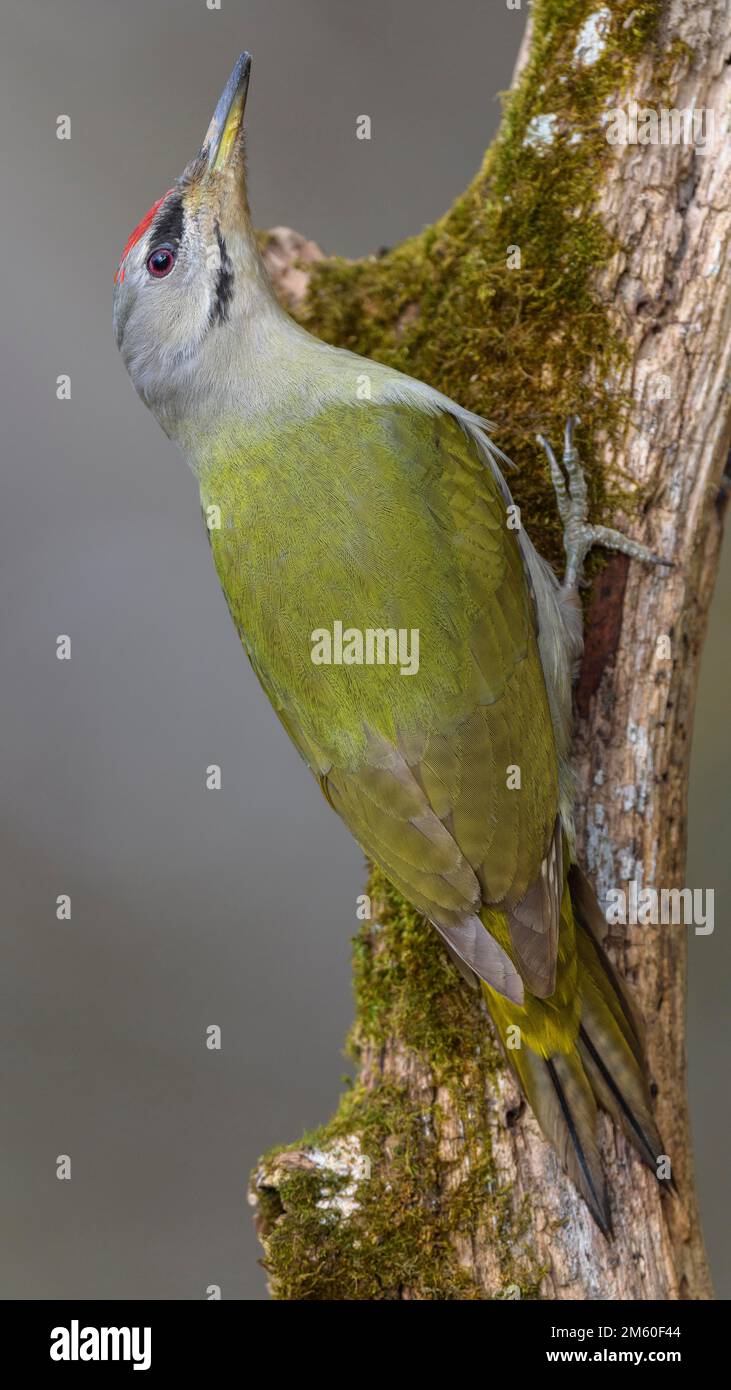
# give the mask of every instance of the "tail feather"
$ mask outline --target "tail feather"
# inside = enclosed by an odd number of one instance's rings
[[[630,1100],[626,1099],[620,1084],[611,1073],[582,1024],[580,1032],[579,1051],[585,1071],[595,1094],[602,1105],[621,1126],[648,1167],[657,1173],[657,1162],[662,1150],[662,1143],[652,1116],[647,1108],[643,1096],[637,1094],[635,1078],[629,1077],[624,1089],[634,1097]]]
[[[644,1026],[625,986],[605,952],[597,934],[604,921],[590,885],[578,866],[573,866],[570,875],[572,902],[577,930],[577,949],[582,968],[582,1011],[578,1047],[597,1099],[620,1125],[644,1161],[657,1175],[659,1158],[664,1152],[662,1140],[653,1117],[647,1075]]]
[[[546,1059],[525,1049],[518,1067],[520,1078],[543,1133],[554,1148],[564,1168],[583,1197],[603,1233],[609,1237],[611,1233],[611,1220],[604,1176],[596,1141],[596,1102],[586,1075],[576,1054],[555,1055]]]
[[[575,864],[570,867],[568,877],[574,921],[577,927],[577,947],[580,958],[590,976],[596,978],[601,991],[603,983],[607,981],[612,988],[603,990],[606,1002],[641,1068],[645,1069],[645,1031],[643,1022],[624,982],[606,953],[602,944],[606,933],[606,923],[589,880],[579,866]]]
[[[599,937],[605,923],[590,884],[576,866],[571,867],[562,913],[566,970],[576,970],[572,993],[579,1006],[570,1011],[559,979],[556,994],[546,1001],[527,995],[525,1011],[508,1005],[487,988],[485,992],[490,1010],[502,1038],[506,1039],[506,1024],[520,1024],[521,1047],[505,1050],[546,1138],[550,1141],[604,1234],[611,1237],[610,1209],[596,1140],[597,1102],[616,1120],[649,1168],[656,1174],[663,1147],[652,1113],[651,1099],[647,1080],[643,1027],[627,990],[604,951]],[[540,1011],[548,1008],[565,1021],[565,1035],[555,1046],[555,1034],[549,1034],[543,1025]]]

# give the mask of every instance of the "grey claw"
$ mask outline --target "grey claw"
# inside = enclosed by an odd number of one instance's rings
[[[564,446],[564,460],[566,455],[573,453],[574,449],[573,438],[575,428],[581,424],[581,417],[577,414],[568,417],[565,425]]]
[[[563,583],[563,591],[576,593],[582,578],[583,565],[586,555],[593,545],[598,544],[646,563],[672,568],[674,563],[656,555],[645,546],[610,528],[588,524],[588,495],[586,481],[574,442],[574,430],[580,423],[579,415],[572,415],[566,420],[562,466],[558,462],[548,440],[540,434],[535,437],[547,456],[559,512],[564,526],[564,547],[567,562]]]
[[[610,528],[598,525],[590,527],[591,535],[590,544],[598,544],[608,549],[625,554],[633,558],[646,563],[669,568],[674,567],[672,561],[657,555],[647,547],[640,543],[633,540]]]

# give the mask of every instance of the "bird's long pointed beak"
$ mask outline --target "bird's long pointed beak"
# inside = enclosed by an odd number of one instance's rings
[[[203,150],[207,157],[209,171],[217,171],[226,166],[237,144],[242,127],[251,67],[251,55],[245,51],[239,57],[218,102],[204,139]]]

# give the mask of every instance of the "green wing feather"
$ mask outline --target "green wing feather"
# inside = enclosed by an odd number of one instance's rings
[[[407,405],[332,406],[307,422],[248,440],[244,459],[221,455],[202,478],[203,505],[221,507],[222,527],[210,533],[215,564],[237,628],[272,704],[336,808],[371,858],[379,862],[400,890],[496,983],[501,970],[508,995],[523,994],[515,965],[532,987],[553,984],[561,884],[554,884],[554,904],[534,888],[547,880],[558,805],[556,752],[532,609],[516,532],[509,528],[505,497],[473,440],[449,414],[433,415]],[[339,623],[355,629],[418,629],[420,665],[416,675],[402,675],[398,666],[313,665],[311,634]],[[514,933],[507,951],[482,941],[474,925],[486,903],[504,908]],[[520,787],[511,786],[511,769],[518,769]]]

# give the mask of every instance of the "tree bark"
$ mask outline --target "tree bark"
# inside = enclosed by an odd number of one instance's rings
[[[496,197],[505,151],[553,160],[556,180],[578,178],[575,151],[602,128],[602,111],[630,106],[694,110],[715,124],[715,139],[703,152],[698,142],[595,144],[593,216],[603,230],[587,280],[592,311],[620,345],[609,380],[601,347],[582,354],[570,385],[589,406],[593,498],[610,522],[674,561],[668,573],[615,557],[595,573],[587,606],[585,652],[576,692],[577,848],[600,896],[631,881],[660,889],[683,886],[690,739],[700,657],[720,549],[731,426],[731,290],[728,272],[731,190],[727,113],[731,92],[731,0],[677,0],[615,5],[597,57],[585,23],[601,4],[537,0],[494,155],[469,195],[485,204]],[[687,1116],[684,1020],[687,925],[612,926],[606,946],[643,1010],[659,1125],[679,1192],[668,1200],[607,1117],[600,1117],[601,1148],[612,1198],[614,1239],[605,1241],[546,1143],[495,1048],[479,998],[458,978],[429,933],[374,870],[370,885],[372,914],[356,944],[356,1019],[352,1041],[360,1073],[336,1118],[310,1139],[262,1159],[250,1188],[273,1295],[282,1298],[405,1298],[702,1299],[712,1297],[696,1200]],[[435,251],[417,295],[393,287],[388,257],[362,268],[323,265],[309,281],[318,249],[280,228],[269,236],[269,264],[291,309],[324,335],[396,361],[416,373],[434,298]],[[481,398],[477,407],[503,422],[526,480],[543,468],[531,437],[547,417],[555,429],[574,325],[572,303],[559,302],[558,344],[545,331],[547,369],[510,365],[515,381],[510,399]],[[544,312],[544,300],[512,289],[491,299],[497,331],[513,332],[516,292],[525,321]],[[557,80],[589,93],[595,108],[572,106],[581,139],[572,139],[570,120],[548,104]],[[473,243],[456,252],[442,222],[436,242],[450,249],[449,294]],[[485,309],[479,293],[462,310],[467,329],[482,324]],[[485,251],[488,280],[499,257],[506,284],[504,244]],[[336,316],[324,306],[328,272],[341,297]],[[456,394],[445,355],[444,375],[432,367],[432,383]],[[531,535],[548,494],[522,512]],[[540,548],[556,559],[556,533],[547,522],[546,541]],[[495,389],[494,365],[486,365],[480,391]],[[621,505],[607,480],[623,479]]]

